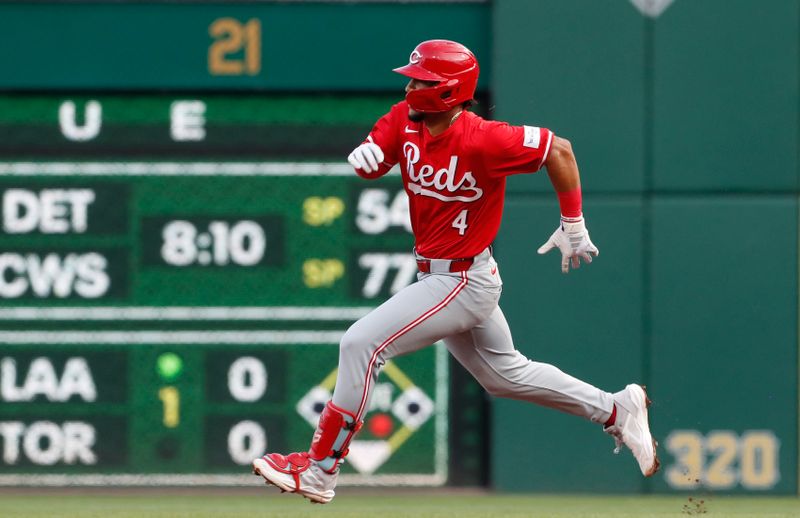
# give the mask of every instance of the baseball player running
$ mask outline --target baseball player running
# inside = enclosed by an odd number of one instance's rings
[[[283,491],[297,493],[313,501],[326,504],[332,500],[340,464],[348,453],[348,445],[361,427],[379,371],[388,359],[424,348],[442,339],[449,351],[491,395],[529,401],[604,424],[604,430],[615,438],[617,452],[623,444],[631,450],[644,476],[652,476],[660,466],[648,421],[648,399],[644,389],[635,383],[611,394],[566,374],[554,366],[529,360],[514,348],[509,327],[498,304],[502,284],[491,246],[500,225],[507,176],[546,168],[560,202],[561,220],[556,230],[538,250],[540,255],[557,248],[561,255],[561,268],[564,274],[599,255],[584,224],[579,173],[570,142],[547,129],[486,120],[466,110],[472,102],[480,70],[475,56],[464,45],[444,39],[421,42],[411,53],[408,65],[393,70],[409,78],[405,98],[377,121],[370,134],[347,158],[357,174],[366,179],[379,178],[399,163],[409,203],[419,280],[402,290],[349,328],[341,340],[336,390],[321,415],[308,452],[283,454],[271,453],[253,461],[254,472]]]

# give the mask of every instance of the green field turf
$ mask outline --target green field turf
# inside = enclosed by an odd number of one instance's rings
[[[501,495],[451,492],[447,493],[400,491],[371,492],[365,493],[344,489],[331,505],[313,505],[294,495],[277,495],[266,491],[262,493],[238,491],[233,494],[212,490],[205,492],[136,491],[127,495],[125,491],[92,489],[91,493],[31,491],[15,493],[8,490],[0,494],[0,515],[4,518],[101,518],[128,518],[137,517],[160,518],[250,518],[267,517],[408,518],[431,517],[483,518],[488,517],[680,517],[693,516],[716,517],[799,517],[800,513],[800,498],[711,496],[689,500],[688,496],[623,497],[619,496],[557,496]]]

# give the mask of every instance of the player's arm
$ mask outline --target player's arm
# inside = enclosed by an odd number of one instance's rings
[[[590,239],[585,224],[582,212],[582,196],[579,171],[571,143],[566,139],[553,135],[551,147],[544,163],[551,181],[559,199],[561,211],[561,221],[559,226],[544,245],[539,248],[538,253],[543,254],[557,247],[562,253],[561,271],[568,274],[570,263],[574,269],[579,267],[581,257],[587,263],[591,263],[593,256],[597,256],[599,252]]]
[[[391,111],[379,119],[366,139],[348,155],[348,161],[358,175],[364,178],[374,179],[384,175],[398,162],[395,155],[397,134],[395,121],[398,109],[396,104]]]
[[[554,135],[552,141],[550,150],[544,164],[546,168],[550,179],[557,193],[567,193],[575,191],[580,191],[580,180],[578,168],[571,144],[567,139]],[[580,215],[580,202],[578,200],[577,215]]]

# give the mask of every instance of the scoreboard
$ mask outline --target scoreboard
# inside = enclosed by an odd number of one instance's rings
[[[103,163],[21,165],[21,169],[0,165],[0,203],[2,207],[2,234],[0,238],[0,295],[4,302],[81,302],[143,305],[248,304],[284,306],[312,304],[316,306],[373,304],[411,282],[416,274],[409,235],[406,197],[397,178],[368,182],[358,179],[348,165],[320,163]]]
[[[323,333],[245,333],[239,336],[195,333],[132,333],[125,339],[101,333],[78,335],[87,342],[79,344],[72,333],[62,339],[40,335],[26,347],[4,345],[0,354],[2,376],[0,428],[2,447],[0,483],[33,485],[168,484],[239,484],[252,482],[247,475],[250,462],[268,449],[282,451],[307,448],[316,420],[335,383],[337,349]],[[431,348],[412,358],[402,358],[387,364],[375,392],[365,428],[354,443],[342,479],[344,484],[444,484],[446,473],[446,446],[442,435],[446,428],[446,365],[443,350]]]
[[[0,95],[0,474],[0,485],[249,483],[248,464],[263,452],[307,449],[317,419],[335,384],[339,339],[350,324],[416,278],[406,196],[396,173],[371,182],[358,178],[343,158],[392,102],[382,97],[173,96],[140,94],[100,96]],[[447,480],[448,363],[441,345],[386,363],[373,396],[370,413],[343,469],[342,483],[443,485]]]

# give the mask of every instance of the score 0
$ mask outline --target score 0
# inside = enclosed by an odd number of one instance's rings
[[[215,20],[209,27],[209,34],[214,40],[208,50],[208,70],[213,75],[246,75],[255,76],[261,72],[261,25],[260,20],[254,18],[243,23],[236,19],[227,17]]]
[[[228,372],[228,388],[231,395],[236,401],[246,403],[254,403],[260,400],[266,393],[268,385],[268,372],[262,361],[254,357],[247,356],[236,359],[230,366]],[[236,464],[243,465],[249,464],[253,459],[263,454],[267,447],[267,433],[258,421],[244,420],[233,425],[228,434],[228,451],[231,458]]]

